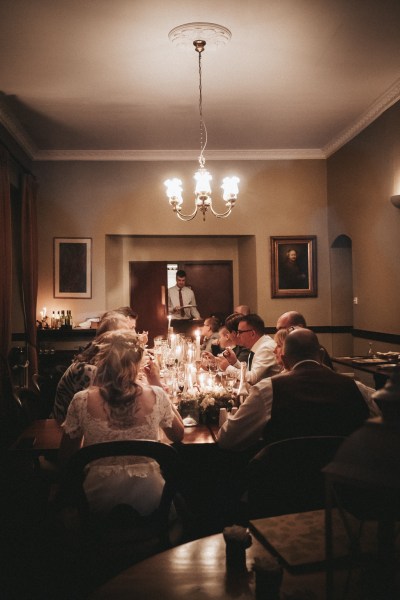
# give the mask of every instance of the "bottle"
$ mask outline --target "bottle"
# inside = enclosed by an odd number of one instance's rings
[[[55,329],[56,327],[56,314],[54,310],[52,311],[51,324],[51,329]]]
[[[56,328],[59,329],[61,325],[61,319],[60,312],[58,309],[57,314],[57,319]]]
[[[65,313],[63,309],[61,312],[60,323],[60,327],[64,327],[65,325]]]
[[[373,343],[371,342],[369,342],[369,345],[368,356],[372,358],[373,357],[374,357]]]
[[[239,398],[241,404],[244,400],[244,399],[248,394],[247,382],[246,381],[247,366],[246,362],[241,362],[241,367],[240,378],[239,387],[237,393],[238,398],[239,396]]]
[[[219,412],[219,427],[220,427],[224,424],[227,419],[228,415],[227,414],[227,409],[222,407]]]

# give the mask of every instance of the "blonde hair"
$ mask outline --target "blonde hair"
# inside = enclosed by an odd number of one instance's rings
[[[289,332],[289,328],[285,328],[279,330],[275,333],[274,340],[277,345],[283,347],[286,338]]]
[[[133,423],[133,413],[132,408],[138,395],[142,392],[141,386],[135,382],[138,375],[144,351],[136,334],[130,329],[121,329],[104,333],[94,342],[98,350],[94,360],[97,369],[93,382],[93,386],[98,386],[100,394],[109,407],[110,413],[110,424],[119,428],[130,427]]]

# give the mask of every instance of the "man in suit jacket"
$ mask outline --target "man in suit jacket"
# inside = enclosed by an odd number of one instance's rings
[[[265,379],[252,387],[249,395],[234,416],[229,417],[218,433],[218,443],[223,449],[244,450],[259,443],[262,436],[268,442],[291,437],[315,435],[347,435],[359,427],[370,416],[379,416],[379,410],[371,397],[375,390],[335,372],[321,364],[319,341],[315,333],[305,328],[297,328],[288,334],[285,340],[282,358],[284,365],[288,372]]]

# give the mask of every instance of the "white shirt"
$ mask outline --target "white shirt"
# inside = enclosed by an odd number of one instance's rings
[[[246,372],[246,382],[252,386],[265,377],[269,377],[280,372],[280,368],[277,363],[274,351],[276,345],[272,338],[268,335],[264,335],[252,346],[251,351],[255,353],[252,360],[251,369]],[[240,376],[240,363],[238,360],[233,366],[231,365],[227,367],[226,372],[230,374],[235,375],[238,379]]]
[[[171,316],[175,319],[201,319],[200,314],[196,307],[196,302],[194,293],[189,287],[185,286],[181,289],[182,293],[183,305],[189,307],[184,309],[185,316],[181,316],[180,312],[173,312],[173,309],[178,306],[180,306],[179,293],[179,289],[177,285],[176,285],[168,289],[168,311]]]
[[[220,429],[217,435],[217,440],[220,447],[224,449],[235,450],[243,450],[257,443],[262,437],[263,431],[267,422],[271,419],[271,413],[273,397],[273,390],[270,376],[252,387],[249,394],[241,405],[236,413],[228,418]],[[370,413],[370,417],[375,417],[380,415],[380,411],[376,404],[372,398],[372,394],[377,391],[357,381],[355,382],[365,401]]]

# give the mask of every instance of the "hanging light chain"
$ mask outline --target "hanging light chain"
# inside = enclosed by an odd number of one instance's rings
[[[199,87],[199,105],[200,127],[200,151],[199,162],[201,167],[204,167],[205,161],[203,154],[207,144],[207,129],[205,123],[203,119],[202,102],[202,62],[201,64],[202,55],[206,42],[201,40],[197,40],[193,43],[195,46],[195,48],[198,53]]]

